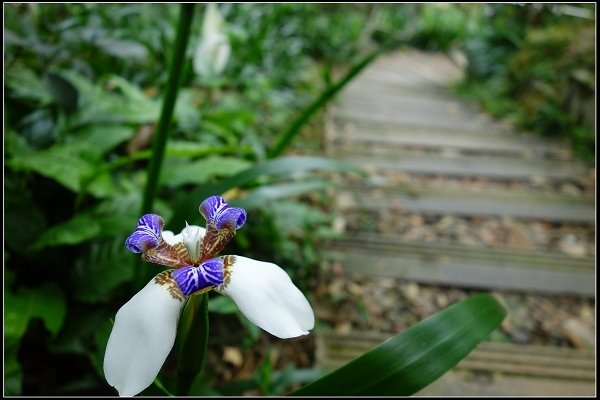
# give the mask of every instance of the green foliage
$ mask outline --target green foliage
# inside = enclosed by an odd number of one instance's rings
[[[507,118],[512,122],[524,128],[546,136],[565,137],[570,140],[575,150],[583,157],[593,159],[595,151],[595,118],[591,110],[595,107],[594,97],[595,83],[595,21],[589,5],[578,5],[575,9],[584,14],[577,16],[565,12],[563,6],[542,4],[512,5],[483,5],[478,23],[464,38],[463,45],[469,63],[467,80],[459,88],[459,92],[479,101],[487,111],[500,118]]]
[[[55,283],[46,283],[33,287],[16,289],[8,287],[7,283],[11,283],[13,277],[9,275],[5,281],[4,296],[4,357],[5,361],[4,376],[4,393],[10,395],[17,395],[21,393],[22,377],[22,368],[17,359],[17,355],[20,339],[25,333],[31,319],[40,318],[44,323],[45,328],[54,336],[58,333],[62,326],[66,313],[66,307],[64,295],[61,289]]]
[[[240,172],[250,166],[251,162],[247,160],[233,157],[215,156],[210,156],[191,162],[183,162],[166,165],[161,177],[162,182],[165,186],[173,188],[184,185],[196,184],[198,182],[210,181],[216,178],[225,178]]]
[[[147,195],[154,211],[164,217],[168,229],[179,231],[186,221],[200,224],[197,206],[208,195],[223,194],[232,202],[248,208],[250,222],[232,244],[247,256],[272,260],[285,267],[306,292],[319,261],[314,244],[326,233],[331,220],[321,209],[326,200],[320,193],[330,184],[323,171],[358,172],[349,166],[319,157],[281,157],[305,133],[309,123],[347,82],[378,54],[378,47],[397,44],[410,33],[404,29],[421,10],[413,5],[333,4],[220,4],[233,54],[221,76],[210,82],[194,74],[190,59],[200,39],[202,24],[192,23],[188,50],[182,54],[180,91],[169,96],[173,114],[162,114],[161,137],[169,136],[162,163],[148,179],[148,165],[159,158],[152,144],[169,82],[169,57],[175,44],[180,6],[168,4],[47,4],[5,3],[5,231],[5,335],[5,394],[30,396],[40,390],[32,380],[23,380],[22,361],[16,357],[29,330],[38,338],[44,325],[50,336],[41,346],[55,359],[75,353],[85,359],[88,368],[68,367],[70,382],[51,382],[43,395],[114,395],[103,377],[102,362],[115,311],[130,298],[135,258],[122,244],[137,222],[143,202],[142,189],[156,184],[156,194]],[[263,374],[251,382],[271,394],[281,394],[286,385],[315,379],[315,371],[274,371],[265,363]],[[212,297],[206,307],[217,315],[235,313],[249,336],[244,345],[256,343],[263,333],[241,316],[230,299]],[[430,10],[424,25],[433,38],[432,21],[448,28],[438,39],[460,36],[463,29],[450,30],[462,7],[452,6],[448,14]],[[203,381],[187,377],[193,393],[213,393]],[[52,370],[56,366],[40,359],[38,370]],[[197,6],[191,17],[196,23],[206,7]],[[150,275],[158,270],[143,265]],[[171,389],[171,381],[165,379],[165,390]]]
[[[415,31],[411,38],[411,43],[419,47],[434,50],[448,50],[452,44],[464,37],[466,33],[469,18],[463,6],[459,4],[445,3],[434,3],[430,4],[421,4],[422,12],[420,18],[415,18]]]
[[[41,318],[44,322],[45,326],[53,335],[57,334],[61,327],[65,317],[66,309],[64,296],[59,287],[51,283],[47,283],[39,286],[14,291],[10,289],[5,291],[5,304],[6,308],[4,316],[5,328],[4,333],[5,337],[13,338],[22,336],[26,329],[30,319],[36,317]]]

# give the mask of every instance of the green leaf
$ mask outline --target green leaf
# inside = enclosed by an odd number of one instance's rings
[[[28,258],[33,257],[30,247],[38,238],[41,233],[45,231],[47,223],[44,215],[36,206],[32,199],[31,193],[27,188],[24,180],[20,180],[18,176],[9,173],[5,174],[4,199],[5,210],[11,210],[5,213],[4,230],[6,232],[5,243],[6,249],[20,254]]]
[[[37,102],[41,105],[45,105],[52,102],[52,97],[43,82],[32,70],[22,67],[14,67],[5,69],[5,79],[4,81],[9,90],[7,94],[18,98]]]
[[[311,170],[319,169],[332,170],[346,172],[352,172],[364,175],[364,172],[353,166],[334,160],[326,158],[309,156],[293,156],[289,157],[283,157],[257,164],[237,174],[218,183],[210,184],[206,184],[196,189],[188,195],[180,202],[172,221],[178,225],[183,224],[186,219],[191,220],[190,216],[193,211],[197,209],[199,203],[209,196],[221,194],[233,188],[241,187],[262,176],[273,176],[282,177],[293,174],[298,175],[305,173]]]
[[[74,296],[80,301],[86,303],[98,303],[110,301],[114,296],[114,292],[119,286],[133,278],[132,262],[135,256],[126,250],[123,237],[117,237],[112,240],[91,243],[89,251],[75,261],[75,265],[71,272],[71,278]]]
[[[128,40],[102,39],[97,44],[105,53],[130,61],[139,60],[144,60],[147,56],[147,51],[146,47],[139,43],[134,41]]]
[[[47,72],[44,76],[44,84],[47,86],[48,90],[58,105],[68,113],[74,112],[77,108],[79,95],[77,89],[66,79],[62,77],[59,73]]]
[[[123,125],[118,125],[96,124],[84,128],[69,136],[68,146],[80,146],[83,148],[93,149],[98,155],[102,155],[135,135],[135,129],[131,127]]]
[[[233,146],[209,145],[190,141],[174,140],[169,140],[166,151],[168,157],[190,158],[199,157],[217,154],[252,154],[250,147],[237,145]]]
[[[203,109],[199,106],[200,100],[199,93],[191,89],[186,89],[182,88],[179,93],[175,106],[174,114],[174,118],[180,130],[186,132],[192,132],[200,129],[202,119],[200,110]]]
[[[98,220],[89,214],[80,214],[65,222],[55,226],[45,231],[39,239],[33,246],[33,250],[39,250],[43,248],[62,245],[72,245],[80,243],[98,236],[101,232],[101,226]]]
[[[269,213],[272,217],[275,227],[280,234],[284,236],[306,239],[306,235],[307,229],[314,233],[318,233],[314,230],[320,226],[331,226],[330,215],[317,208],[301,202],[293,200],[276,201],[269,206]]]
[[[247,170],[243,171],[218,185],[224,191],[236,187],[240,187],[263,175],[283,177],[293,174],[298,175],[311,170],[321,169],[328,170],[334,170],[344,172],[352,172],[365,175],[362,171],[354,166],[331,159],[311,156],[292,156],[288,157],[283,157],[257,164]]]
[[[247,168],[252,164],[249,161],[239,158],[216,156],[209,156],[209,157],[189,163],[181,163],[169,166],[167,164],[162,172],[161,180],[164,185],[172,188],[187,184],[194,184],[199,185],[215,177],[226,177],[237,173]]]
[[[282,198],[284,198],[325,189],[331,185],[331,183],[320,180],[315,181],[297,182],[272,185],[264,185],[246,195],[246,196],[240,199],[231,200],[231,205],[248,209],[262,205],[266,202]]]
[[[21,120],[19,124],[19,130],[29,145],[36,148],[49,146],[56,140],[59,134],[59,130],[51,109],[49,108],[37,108]]]
[[[32,248],[38,250],[47,247],[66,245],[76,245],[93,239],[112,238],[116,235],[120,237],[130,233],[139,217],[139,192],[131,194],[124,193],[103,201],[91,210],[77,214],[71,218],[44,231]],[[156,208],[165,218],[172,213],[162,202]]]
[[[211,298],[208,304],[208,308],[209,312],[213,312],[221,314],[231,314],[237,312],[238,308],[234,302],[229,297],[225,296],[217,296],[212,298]]]
[[[19,337],[23,335],[31,318],[38,317],[43,320],[47,329],[54,335],[59,331],[63,323],[66,311],[65,299],[61,289],[56,285],[52,283],[46,283],[42,285],[34,288],[22,288],[19,292],[15,293],[10,290],[5,291],[4,337]]]
[[[21,395],[22,379],[22,371],[20,365],[16,359],[16,355],[12,355],[8,357],[5,354],[4,375],[4,396],[17,396]]]
[[[384,342],[351,362],[320,379],[301,388],[290,395],[298,396],[410,396],[435,381],[464,358],[501,323],[507,313],[495,298],[488,294],[474,295],[435,314],[396,336]]]
[[[73,116],[71,121],[74,126],[80,126],[97,123],[124,123],[137,124],[153,122],[158,118],[160,104],[156,100],[145,97],[140,98],[135,90],[112,77],[108,80],[122,90],[122,94],[109,91],[100,83],[96,84],[74,71],[66,70],[60,72],[62,76],[73,84],[80,96],[79,101],[79,108]]]
[[[21,395],[22,389],[22,373],[21,366],[17,359],[17,354],[19,346],[19,341],[14,338],[5,338],[4,343],[4,396],[16,396]]]
[[[75,192],[79,192],[86,178],[95,175],[97,167],[99,154],[92,154],[88,151],[82,151],[81,147],[64,145],[66,146],[57,146],[44,150],[33,152],[27,155],[21,155],[10,160],[6,163],[14,169],[32,170],[40,174],[56,181],[66,187]],[[106,173],[101,173],[90,184],[88,188],[89,192],[97,197],[106,197],[114,194],[116,190],[110,176]]]

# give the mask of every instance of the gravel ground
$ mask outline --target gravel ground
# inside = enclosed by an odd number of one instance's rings
[[[333,330],[339,333],[347,333],[354,330],[383,332],[392,334],[400,332],[440,310],[478,291],[455,288],[424,285],[400,279],[373,277],[345,273],[341,264],[333,263],[324,263],[317,293],[317,316],[321,321],[326,321]],[[504,304],[508,311],[508,315],[501,327],[492,335],[491,340],[516,343],[573,347],[588,347],[594,343],[595,300],[576,296],[556,296],[527,293],[493,292]]]

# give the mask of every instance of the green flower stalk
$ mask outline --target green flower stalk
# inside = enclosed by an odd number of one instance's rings
[[[181,4],[181,10],[174,49],[169,71],[169,77],[167,85],[162,109],[153,143],[152,156],[149,163],[148,170],[147,183],[144,195],[141,213],[144,214],[151,212],[158,188],[158,184],[166,146],[171,120],[177,97],[180,81],[181,74],[185,63],[186,50],[190,34],[191,23],[193,19],[194,4],[191,3]],[[134,283],[134,289],[138,289],[145,284],[147,278],[143,272],[141,263],[137,262],[135,266]]]

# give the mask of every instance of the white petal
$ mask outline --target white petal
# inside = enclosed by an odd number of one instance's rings
[[[124,305],[117,312],[114,325],[107,346],[104,359],[104,371],[107,382],[118,390],[120,396],[134,396],[152,384],[174,344],[179,317],[184,304],[183,298],[176,298],[170,293],[168,284],[157,284],[154,277],[147,285]]]
[[[172,231],[164,230],[166,231],[162,231],[162,236],[164,241],[168,243],[170,245],[174,245],[180,242],[182,242],[182,236],[181,234],[175,235]]]
[[[162,231],[162,236],[165,241],[170,245],[174,245],[178,243],[184,242],[183,237],[183,231],[188,229],[195,234],[198,234],[201,238],[206,234],[206,229],[202,227],[194,225],[189,225],[183,229],[181,233],[176,235],[171,231],[166,230]]]
[[[230,282],[220,290],[231,298],[232,298],[242,313],[253,323],[272,334],[280,338],[290,338],[308,334],[310,329],[314,328],[314,314],[308,301],[302,293],[293,283],[285,271],[273,263],[261,262],[245,257],[235,256],[236,261],[231,268]]]
[[[192,261],[198,261],[200,256],[201,251],[200,246],[200,241],[204,235],[206,231],[205,229],[198,226],[192,225],[187,225],[186,221],[186,228],[183,229],[180,235],[185,246]]]
[[[225,29],[225,22],[216,5],[212,3],[209,3],[205,12],[202,33],[202,37],[194,53],[193,60],[193,67],[195,72],[202,76],[210,76],[214,74],[220,74],[226,66],[231,51],[228,38]]]

